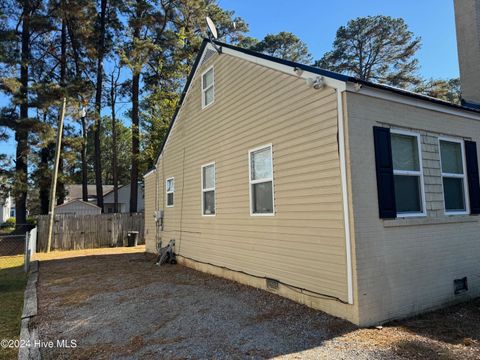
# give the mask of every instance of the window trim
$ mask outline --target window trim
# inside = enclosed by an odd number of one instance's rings
[[[248,153],[249,192],[250,208],[250,216],[275,216],[276,212],[275,201],[275,187],[274,183],[273,162],[274,162],[273,155],[273,146],[271,142],[270,144],[266,144],[249,150]],[[271,182],[272,182],[272,213],[253,213],[253,198],[252,185],[260,183]],[[252,180],[252,171],[251,167],[252,153],[261,150],[265,149],[270,148],[271,164],[271,178],[267,178],[256,180]]]
[[[166,194],[165,199],[165,203],[167,208],[171,208],[174,207],[175,202],[174,200],[172,205],[168,205],[168,194],[172,193],[173,195],[173,199],[175,196],[175,179],[174,177],[170,177],[165,180],[165,190]],[[168,191],[167,188],[167,184],[169,180],[173,180],[173,191]]]
[[[201,212],[202,216],[207,217],[215,217],[217,212],[216,199],[217,201],[216,192],[216,164],[215,162],[211,162],[201,166]],[[204,211],[204,192],[214,191],[214,207],[215,213],[213,214],[205,214]],[[204,184],[204,180],[203,169],[206,167],[210,166],[213,165],[214,167],[214,187],[212,188],[208,188],[204,189],[203,184]]]
[[[212,65],[204,71],[201,75],[201,89],[202,97],[201,95],[202,101],[202,110],[208,107],[214,103],[215,101],[215,75],[214,66]],[[212,71],[212,75],[213,75],[212,79],[212,83],[208,88],[204,88],[204,75],[210,71],[211,70]],[[213,88],[213,99],[209,104],[205,105],[205,94],[208,89]]]
[[[438,139],[438,148],[440,164],[440,168],[442,181],[442,192],[444,208],[444,215],[448,216],[455,215],[469,215],[470,213],[469,195],[468,182],[468,178],[466,170],[466,157],[464,140],[460,138],[457,138],[445,136],[439,136]],[[452,178],[458,178],[463,179],[463,182],[465,209],[464,211],[447,211],[446,206],[443,177]],[[441,141],[457,143],[460,144],[462,161],[462,166],[463,174],[445,173],[444,174],[443,169],[441,155]]]
[[[421,144],[421,135],[416,132],[398,129],[390,129],[391,134],[395,134],[415,137],[417,141],[417,146],[419,161],[419,171],[403,170],[396,170],[393,165],[393,175],[415,176],[419,176],[420,180],[421,201],[422,211],[413,213],[398,212],[397,210],[396,217],[399,218],[422,217],[427,217],[426,205],[425,186],[424,182],[423,159]],[[392,150],[392,158],[393,156],[393,148]]]

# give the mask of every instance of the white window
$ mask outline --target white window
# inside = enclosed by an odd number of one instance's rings
[[[251,215],[274,215],[274,192],[273,171],[272,148],[272,144],[255,149],[249,151],[249,172],[250,194],[250,209]]]
[[[468,213],[467,189],[466,183],[465,154],[463,141],[454,139],[439,138],[440,155],[445,209],[446,214],[450,215],[459,214],[464,214]]]
[[[215,68],[211,67],[209,69],[205,71],[202,75],[202,109],[208,106],[214,102],[214,69]]]
[[[214,216],[216,211],[215,206],[215,163],[210,163],[201,167],[202,201],[202,214],[205,216]]]
[[[173,207],[174,205],[174,190],[175,192],[174,183],[174,178],[172,177],[167,179],[166,180],[166,206],[169,207]]]
[[[396,208],[398,217],[423,216],[426,214],[425,207],[425,200],[423,176],[420,139],[420,134],[397,130],[391,130],[391,140],[395,194]]]

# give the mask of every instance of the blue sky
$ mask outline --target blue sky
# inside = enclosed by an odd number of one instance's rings
[[[337,29],[353,18],[370,15],[386,15],[403,18],[413,33],[422,38],[423,47],[418,54],[421,66],[421,73],[424,77],[447,78],[458,76],[458,63],[456,45],[453,0],[338,0],[334,1],[316,0],[219,0],[219,4],[225,9],[234,10],[237,15],[245,19],[249,25],[251,36],[262,39],[267,33],[277,33],[281,31],[290,31],[294,33],[306,42],[315,59],[319,58],[331,48]]]
[[[334,1],[316,0],[219,0],[219,5],[228,10],[234,10],[237,15],[245,19],[249,26],[251,36],[261,39],[268,33],[277,33],[281,31],[289,31],[294,33],[306,42],[315,60],[319,58],[330,49],[337,30],[340,26],[344,25],[351,19],[361,16],[382,14],[405,19],[411,31],[422,38],[422,48],[417,54],[421,67],[420,72],[423,77],[444,78],[458,77],[458,63],[456,45],[453,0],[340,0]],[[15,148],[15,143],[12,138],[8,143],[0,143],[0,153],[14,154]],[[121,113],[127,109],[122,105]]]

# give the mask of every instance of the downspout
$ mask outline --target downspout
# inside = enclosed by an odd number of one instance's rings
[[[347,278],[347,285],[348,303],[353,305],[353,283],[352,266],[351,243],[348,194],[347,179],[347,166],[346,162],[345,139],[343,100],[343,92],[340,88],[336,88],[337,98],[338,129],[340,166],[341,177],[342,197],[343,201],[345,237],[346,247]]]

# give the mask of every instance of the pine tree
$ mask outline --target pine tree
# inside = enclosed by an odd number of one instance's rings
[[[333,45],[333,50],[327,53],[319,60],[315,62],[315,66],[330,70],[355,76],[362,80],[373,81],[399,87],[406,87],[417,84],[419,80],[417,75],[418,67],[418,61],[415,57],[416,52],[421,46],[421,40],[412,33],[403,19],[379,15],[357,18],[338,29]]]
[[[264,39],[252,46],[250,49],[283,59],[306,64],[310,64],[312,61],[312,56],[309,52],[308,47],[303,41],[294,34],[290,32],[281,32],[277,34],[267,34]]]

